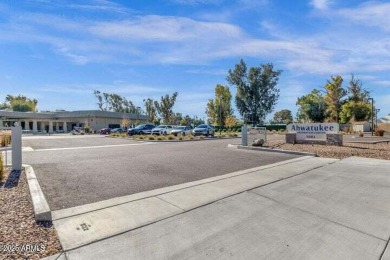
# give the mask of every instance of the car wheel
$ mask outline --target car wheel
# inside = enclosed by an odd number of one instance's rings
[[[140,135],[144,135],[144,132],[142,131],[139,132]]]
[[[185,132],[182,132],[182,135],[185,136]]]

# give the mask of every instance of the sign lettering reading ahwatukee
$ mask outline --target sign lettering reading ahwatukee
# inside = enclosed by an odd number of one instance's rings
[[[296,139],[299,140],[319,140],[321,141],[326,140],[326,134],[337,134],[339,131],[339,124],[335,123],[307,123],[303,124],[291,124],[287,125],[287,129],[289,133],[296,133]]]

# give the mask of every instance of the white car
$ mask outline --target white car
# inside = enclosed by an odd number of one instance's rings
[[[173,129],[173,126],[169,125],[160,125],[152,129],[151,134],[154,135],[165,135],[170,134]]]
[[[213,127],[209,125],[205,124],[203,124],[196,126],[192,131],[192,133],[194,136],[203,135],[207,137],[208,135],[214,136],[215,131]]]
[[[191,134],[191,132],[192,128],[189,126],[178,126],[178,127],[172,130],[171,133],[172,134],[176,136],[180,134],[184,136],[187,135]]]

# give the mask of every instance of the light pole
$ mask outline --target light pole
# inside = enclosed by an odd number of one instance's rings
[[[371,117],[371,132],[373,137],[374,125],[374,99],[372,98],[368,98],[368,100],[371,100],[372,109],[371,112],[372,110]]]
[[[375,129],[379,128],[378,127],[377,123],[378,125],[378,112],[380,112],[380,109],[375,109],[376,113],[375,114],[376,121],[375,125]]]

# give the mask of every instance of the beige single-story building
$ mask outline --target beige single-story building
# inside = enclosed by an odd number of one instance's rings
[[[70,132],[76,127],[83,127],[88,125],[92,131],[97,131],[102,128],[116,128],[121,126],[123,119],[128,119],[132,125],[136,124],[145,123],[150,119],[146,115],[104,111],[96,110],[83,110],[81,111],[66,111],[44,112],[27,112],[5,111],[0,111],[0,128],[8,127],[12,126],[16,123],[21,126],[24,131],[35,133],[45,132],[47,133]]]
[[[353,129],[356,132],[367,132],[371,131],[371,126],[370,122],[364,121],[360,121],[358,122],[354,122],[352,123]]]

